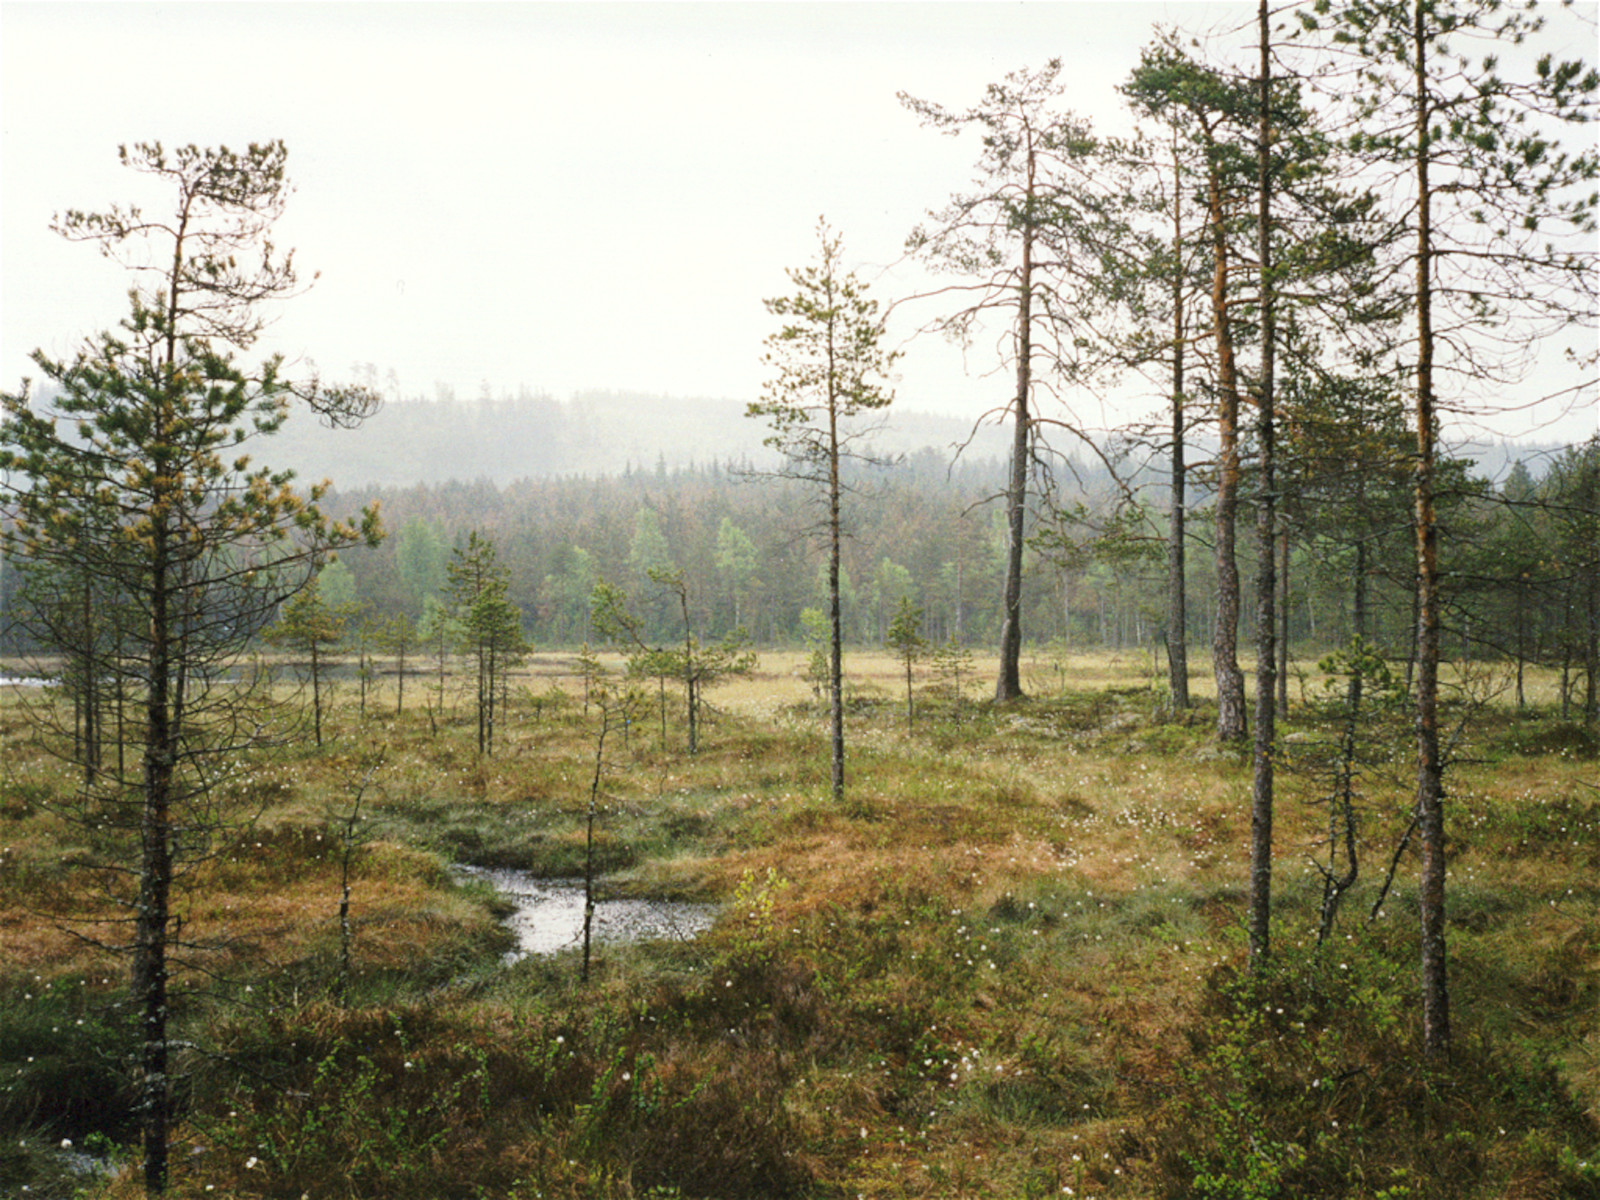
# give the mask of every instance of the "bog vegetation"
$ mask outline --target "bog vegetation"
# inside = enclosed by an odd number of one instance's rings
[[[981,140],[975,177],[906,242],[936,284],[887,304],[853,273],[830,226],[770,312],[766,389],[747,405],[775,458],[622,476],[301,491],[264,443],[297,407],[353,431],[381,397],[248,360],[271,306],[299,286],[270,232],[289,195],[284,144],[121,150],[171,207],[67,211],[54,226],[129,269],[129,313],[64,358],[34,353],[45,386],[0,394],[0,629],[15,677],[0,686],[0,1187],[34,1196],[531,1197],[1553,1197],[1600,1195],[1600,791],[1600,437],[1491,477],[1449,451],[1443,418],[1487,394],[1536,407],[1531,360],[1595,320],[1596,149],[1561,150],[1556,133],[1591,120],[1600,75],[1581,62],[1497,53],[1546,36],[1534,8],[1480,0],[1341,0],[1273,12],[1261,2],[1251,63],[1160,32],[1121,91],[1142,134],[1110,140],[1062,108],[1062,62],[1010,73],[968,110],[901,95],[925,125]],[[1005,462],[886,461],[871,439],[893,400],[889,307],[967,345],[994,345]],[[489,865],[584,882],[582,946],[512,963]],[[588,937],[599,899],[693,899],[720,912],[703,937],[612,945]],[[1073,405],[1130,386],[1160,411],[1112,430],[1086,425]],[[1555,396],[1593,403],[1593,348],[1578,346]]]
[[[827,712],[806,681],[804,654],[763,654],[757,674],[708,693],[698,754],[688,755],[681,692],[607,742],[595,843],[606,893],[712,900],[722,915],[698,940],[598,947],[585,985],[576,950],[505,966],[497,896],[452,869],[462,863],[510,865],[565,878],[581,873],[598,720],[575,655],[539,653],[513,671],[495,754],[477,752],[476,679],[452,661],[443,708],[397,704],[394,676],[363,688],[348,654],[325,702],[323,745],[296,738],[221,773],[219,799],[258,815],[194,858],[178,890],[182,948],[171,989],[178,1096],[169,1192],[184,1197],[1054,1196],[1583,1196],[1600,1189],[1597,949],[1600,945],[1600,814],[1594,737],[1557,714],[1553,674],[1537,672],[1525,711],[1507,702],[1505,667],[1461,667],[1458,717],[1482,700],[1453,767],[1451,937],[1458,1030],[1448,1062],[1419,1054],[1414,864],[1399,850],[1412,813],[1404,713],[1390,695],[1358,720],[1357,874],[1323,936],[1331,797],[1347,722],[1342,689],[1312,677],[1283,724],[1278,953],[1267,971],[1249,973],[1242,914],[1248,763],[1219,749],[1205,715],[1167,710],[1144,653],[1025,658],[1029,701],[998,709],[916,667],[917,724],[906,732],[903,660],[890,654],[853,656],[847,681],[852,770],[848,804],[830,799]],[[96,874],[121,834],[61,819],[82,781],[49,753],[21,707],[67,700],[10,686],[0,713],[8,763],[0,788],[4,1038],[0,1045],[0,1177],[8,1194],[122,1196],[138,1191],[129,995],[118,922]]]

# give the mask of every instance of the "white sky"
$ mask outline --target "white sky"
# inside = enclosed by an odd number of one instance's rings
[[[1007,72],[1062,56],[1070,106],[1104,128],[1120,119],[1113,87],[1127,76],[1158,20],[1198,31],[1248,23],[1253,4],[1121,2],[623,4],[0,3],[0,384],[15,387],[35,346],[60,355],[123,315],[127,277],[92,250],[49,233],[52,213],[139,198],[139,179],[116,163],[118,143],[213,144],[284,138],[297,191],[276,236],[317,286],[283,308],[269,346],[341,380],[360,362],[397,375],[402,395],[532,389],[563,397],[590,388],[753,399],[762,385],[761,339],[774,328],[760,301],[788,290],[783,270],[812,260],[819,214],[844,235],[846,252],[885,302],[911,287],[908,271],[884,274],[920,217],[969,182],[977,145],[927,130],[895,99],[898,90],[964,109]],[[929,339],[908,347],[897,393],[905,406],[973,415],[1005,396],[1005,380],[965,373],[954,350]],[[1540,432],[1577,439],[1593,431],[1593,409]]]

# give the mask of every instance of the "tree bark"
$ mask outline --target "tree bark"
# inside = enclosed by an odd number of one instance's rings
[[[321,674],[321,665],[317,639],[318,635],[314,633],[310,640],[309,649],[311,660],[311,673],[313,689],[313,708],[314,744],[319,748],[323,745],[322,728]]]
[[[841,555],[840,492],[836,418],[830,405],[829,528],[830,541],[828,570],[830,614],[830,644],[829,677],[831,740],[831,785],[835,801],[843,801],[845,785],[844,761],[845,755],[842,692],[842,608],[840,594]]]
[[[1586,632],[1584,647],[1585,691],[1584,720],[1591,729],[1600,729],[1600,559],[1591,543],[1585,592]],[[1600,437],[1589,442],[1591,462],[1584,467],[1584,511],[1589,514],[1600,514]]]
[[[1346,688],[1346,705],[1334,794],[1329,797],[1328,832],[1329,860],[1324,875],[1324,888],[1317,944],[1323,945],[1331,933],[1342,898],[1355,881],[1358,873],[1358,853],[1355,826],[1354,799],[1358,726],[1364,687],[1364,662],[1359,658],[1351,662]],[[1365,541],[1357,542],[1357,562],[1353,608],[1354,635],[1352,642],[1357,653],[1363,652],[1366,604]],[[1344,869],[1339,873],[1337,865],[1341,844],[1344,852]]]
[[[1017,367],[1013,441],[1007,497],[1007,554],[1003,593],[1003,621],[1000,643],[1000,664],[994,699],[1000,704],[1020,699],[1021,599],[1028,465],[1031,447],[1031,316],[1033,227],[1031,221],[1023,223],[1017,326]],[[1028,200],[1032,199],[1034,162],[1031,146],[1028,157]]]
[[[1183,298],[1181,200],[1182,191],[1179,181],[1179,163],[1175,144],[1174,149],[1173,251],[1174,255],[1173,310],[1172,439],[1171,455],[1167,647],[1171,701],[1175,709],[1190,708],[1186,638],[1187,614],[1186,590],[1185,499],[1186,479],[1185,454],[1185,328]]]
[[[684,659],[688,733],[688,753],[692,756],[698,753],[698,714],[699,698],[697,673],[698,669],[695,659],[693,638],[691,628],[686,585],[678,592],[684,628]]]
[[[1267,0],[1259,0],[1260,56],[1258,158],[1258,246],[1262,349],[1258,414],[1259,490],[1257,500],[1257,618],[1256,719],[1253,758],[1250,889],[1248,932],[1252,966],[1263,964],[1270,950],[1274,785],[1276,641],[1276,533],[1274,384],[1275,340],[1271,245],[1270,110],[1270,31]]]
[[[83,662],[82,705],[83,709],[82,744],[85,787],[92,787],[98,776],[101,756],[102,726],[102,705],[99,686],[99,666],[96,652],[95,613],[93,601],[93,582],[86,573],[82,588]]]
[[[140,877],[131,980],[134,998],[141,1010],[140,1101],[144,1188],[148,1196],[165,1192],[168,1174],[171,1096],[167,1028],[169,1012],[168,942],[173,864],[172,829],[175,774],[182,728],[182,652],[175,654],[176,613],[182,570],[173,560],[171,513],[182,508],[171,492],[174,475],[167,448],[178,440],[167,436],[174,422],[170,402],[164,399],[158,415],[159,438],[152,450],[152,475],[157,492],[150,507],[149,639],[140,849]],[[189,211],[186,203],[178,214],[165,315],[163,388],[173,388],[177,367],[177,331],[184,248]]]
[[[1416,390],[1415,541],[1417,564],[1417,677],[1416,688],[1417,796],[1416,805],[1422,863],[1419,883],[1424,1051],[1435,1057],[1449,1053],[1450,1036],[1445,925],[1445,860],[1442,767],[1440,753],[1437,700],[1441,633],[1435,501],[1435,406],[1433,374],[1434,337],[1431,308],[1432,245],[1429,129],[1430,109],[1427,73],[1427,4],[1416,0],[1414,14],[1414,54],[1416,87],[1417,207],[1417,375]]]
[[[151,564],[149,681],[147,690],[140,875],[132,979],[134,996],[141,1009],[140,1102],[144,1182],[147,1195],[165,1191],[168,1166],[169,1085],[167,944],[172,876],[171,811],[177,732],[171,720],[171,601],[168,532],[159,518],[152,532]]]
[[[1241,473],[1238,443],[1238,382],[1227,290],[1229,267],[1224,221],[1225,215],[1217,169],[1213,163],[1208,171],[1208,201],[1214,251],[1212,303],[1217,354],[1216,380],[1218,395],[1219,458],[1215,511],[1215,555],[1217,579],[1216,619],[1213,634],[1213,656],[1219,707],[1217,734],[1220,742],[1239,743],[1248,735],[1243,677],[1237,661],[1237,633],[1240,609],[1240,583],[1236,559],[1237,496]]]
[[[1280,518],[1278,536],[1277,616],[1278,624],[1277,657],[1277,713],[1280,719],[1287,719],[1289,702],[1288,689],[1288,672],[1290,641],[1290,559],[1291,549],[1287,523]]]
[[[845,751],[842,688],[842,608],[840,592],[841,574],[841,490],[838,415],[840,392],[835,354],[834,331],[830,322],[828,334],[828,468],[829,540],[828,578],[830,613],[830,650],[829,673],[831,742],[831,784],[834,801],[843,802],[845,788]]]

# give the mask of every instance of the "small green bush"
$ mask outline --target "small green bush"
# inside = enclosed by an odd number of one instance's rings
[[[1452,1057],[1433,1061],[1423,1053],[1411,966],[1350,942],[1334,950],[1287,952],[1253,975],[1221,967],[1211,975],[1201,1013],[1187,1033],[1192,1050],[1153,1124],[1158,1133],[1157,1179],[1160,1196],[1226,1200],[1272,1200],[1303,1197],[1408,1197],[1412,1200],[1489,1200],[1510,1194],[1595,1195],[1584,1175],[1596,1133],[1551,1071],[1522,1062],[1458,1027]]]
[[[29,1129],[79,1141],[92,1132],[118,1138],[133,1128],[133,1094],[123,1060],[133,1040],[128,1018],[112,998],[91,993],[72,982],[61,982],[17,990],[0,1000],[0,1130],[9,1135]]]

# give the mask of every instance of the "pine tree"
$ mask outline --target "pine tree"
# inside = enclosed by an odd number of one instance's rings
[[[500,562],[494,542],[474,530],[465,545],[456,547],[447,568],[447,590],[465,649],[472,655],[475,668],[475,701],[478,753],[492,755],[498,718],[503,722],[508,673],[528,651],[522,631],[522,611],[508,600],[509,572]]]
[[[1216,466],[1214,551],[1217,577],[1217,607],[1212,649],[1218,699],[1218,738],[1225,743],[1242,742],[1247,733],[1244,679],[1238,663],[1237,642],[1241,597],[1236,551],[1237,506],[1243,476],[1240,415],[1242,389],[1238,361],[1240,335],[1239,302],[1243,230],[1235,218],[1254,184],[1245,145],[1256,103],[1247,82],[1195,60],[1171,39],[1146,50],[1125,91],[1138,110],[1165,117],[1175,128],[1181,127],[1196,152],[1206,240],[1211,256],[1210,335],[1214,345],[1213,387],[1219,446]]]
[[[844,267],[841,239],[819,220],[819,257],[814,265],[786,272],[796,291],[791,295],[764,301],[767,311],[785,323],[767,339],[765,361],[776,373],[765,386],[763,400],[748,405],[747,415],[766,420],[773,430],[764,443],[782,453],[786,461],[779,473],[813,487],[825,511],[819,531],[826,547],[830,627],[829,686],[831,729],[831,786],[835,800],[843,800],[845,783],[842,675],[842,617],[840,593],[843,479],[840,468],[847,459],[866,457],[855,447],[863,434],[854,419],[889,406],[893,396],[882,384],[896,356],[882,347],[883,326],[876,301],[867,298],[864,285]]]
[[[1595,320],[1593,232],[1600,199],[1591,188],[1600,166],[1593,148],[1570,155],[1553,138],[1554,124],[1588,120],[1600,75],[1583,63],[1540,56],[1529,79],[1501,75],[1499,52],[1537,34],[1543,20],[1530,6],[1508,6],[1494,0],[1329,0],[1300,14],[1308,29],[1325,28],[1332,49],[1352,57],[1357,84],[1351,149],[1384,177],[1380,186],[1395,198],[1395,230],[1412,278],[1408,305],[1415,321],[1411,371],[1415,442],[1413,519],[1416,571],[1416,695],[1417,816],[1422,855],[1420,905],[1424,1043],[1430,1054],[1446,1054],[1450,1044],[1445,928],[1444,764],[1439,729],[1439,676],[1442,629],[1439,554],[1439,435],[1442,411],[1441,386],[1454,372],[1464,387],[1514,380],[1526,365],[1525,350],[1545,332]],[[1449,330],[1471,327],[1474,338],[1449,337]],[[1564,236],[1575,231],[1587,240],[1575,243]],[[1482,47],[1476,60],[1464,48]]]
[[[285,603],[277,623],[264,632],[268,640],[306,655],[305,674],[311,683],[314,742],[319,749],[323,743],[324,694],[328,686],[325,653],[343,639],[350,609],[324,602],[318,580],[314,580]]]
[[[333,422],[352,423],[370,411],[376,399],[363,391],[292,385],[274,356],[252,372],[237,361],[262,327],[261,304],[295,292],[291,256],[277,254],[268,236],[288,194],[285,147],[277,141],[243,151],[143,144],[121,150],[122,163],[170,188],[174,207],[165,217],[116,206],[103,213],[70,211],[56,220],[58,233],[96,246],[134,272],[129,314],[117,329],[93,336],[71,359],[33,358],[57,394],[47,409],[31,406],[27,387],[0,400],[0,485],[17,519],[6,533],[6,552],[27,571],[77,563],[139,615],[124,628],[123,669],[143,712],[138,776],[105,778],[89,798],[100,820],[137,840],[131,985],[142,1014],[139,1062],[144,1188],[153,1195],[166,1189],[173,1067],[169,1036],[173,888],[181,855],[202,853],[206,835],[217,831],[212,782],[217,759],[246,752],[261,739],[239,732],[262,727],[242,711],[261,697],[231,675],[242,649],[313,576],[333,548],[381,537],[374,509],[357,526],[331,521],[317,507],[326,485],[298,493],[291,474],[256,466],[247,452],[252,439],[278,430],[297,396]]]
[[[915,662],[927,652],[927,642],[922,633],[923,611],[908,595],[902,595],[888,629],[886,641],[901,660],[905,672],[906,686],[906,718],[908,733],[913,727],[914,719],[913,671]]]
[[[957,196],[908,237],[908,250],[937,268],[966,281],[938,293],[960,296],[960,308],[930,326],[966,343],[974,329],[992,313],[1005,313],[1012,330],[1008,355],[1016,386],[1006,409],[1014,429],[1006,492],[1007,547],[1003,583],[1003,619],[995,700],[1004,703],[1021,697],[1022,585],[1030,477],[1036,468],[1040,422],[1036,360],[1046,358],[1056,370],[1071,376],[1080,356],[1086,291],[1075,282],[1073,243],[1092,225],[1096,206],[1088,186],[1097,145],[1085,123],[1053,108],[1060,95],[1060,59],[1052,59],[1037,71],[1016,71],[988,87],[979,105],[960,113],[901,92],[900,100],[928,125],[951,135],[971,126],[982,134],[979,191]]]

